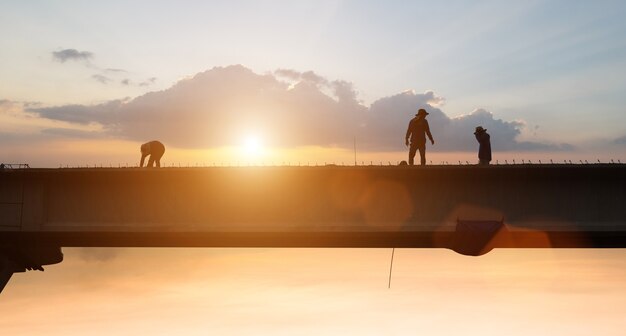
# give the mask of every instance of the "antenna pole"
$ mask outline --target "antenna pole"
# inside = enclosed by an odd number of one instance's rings
[[[355,167],[357,165],[357,161],[356,146],[356,137],[354,137],[354,163]]]
[[[392,252],[390,266],[389,277],[388,286],[388,290],[390,287],[391,283],[392,269],[393,265],[393,261],[395,250],[395,248],[392,248]]]

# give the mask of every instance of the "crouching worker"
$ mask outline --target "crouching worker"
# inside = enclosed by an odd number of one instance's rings
[[[164,145],[158,141],[151,141],[141,145],[141,156],[140,167],[143,167],[144,161],[146,156],[150,156],[146,167],[153,167],[156,162],[156,167],[160,167],[160,160],[164,153],[165,149]]]
[[[478,126],[475,130],[474,134],[479,144],[479,151],[478,155],[479,159],[479,165],[489,165],[492,158],[491,148],[490,141],[490,136],[482,126]]]

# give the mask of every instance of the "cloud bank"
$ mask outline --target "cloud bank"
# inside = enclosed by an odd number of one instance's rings
[[[241,137],[251,134],[263,136],[268,144],[281,147],[318,146],[350,148],[356,137],[361,148],[374,151],[387,151],[404,150],[404,135],[409,121],[419,108],[425,108],[430,114],[428,118],[436,141],[433,151],[474,151],[476,146],[472,131],[480,124],[491,134],[494,150],[506,151],[521,150],[570,150],[573,146],[519,141],[518,137],[525,126],[523,121],[507,121],[495,118],[492,113],[483,109],[477,109],[457,118],[450,118],[441,109],[446,100],[431,91],[420,93],[408,91],[376,100],[369,106],[364,106],[358,99],[358,93],[351,82],[340,80],[329,80],[311,71],[302,72],[283,68],[272,73],[258,74],[240,65],[217,67],[180,81],[167,90],[149,93],[130,100],[116,100],[96,105],[70,105],[27,109],[44,118],[80,124],[101,124],[106,135],[141,141],[157,139],[181,148],[204,148],[238,144]]]

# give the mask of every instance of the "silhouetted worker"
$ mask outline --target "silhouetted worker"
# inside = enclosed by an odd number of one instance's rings
[[[153,167],[156,161],[156,167],[160,167],[160,160],[163,155],[165,151],[165,147],[161,142],[157,141],[151,141],[141,145],[141,156],[140,167],[143,167],[144,161],[146,156],[150,155],[148,162],[146,167]]]
[[[414,158],[418,149],[420,153],[421,165],[425,165],[426,161],[425,155],[426,141],[426,134],[434,146],[434,141],[430,130],[428,122],[425,118],[429,113],[424,109],[419,109],[416,117],[411,120],[408,127],[405,138],[405,143],[408,147],[410,138],[409,161],[409,165],[414,165]]]
[[[479,160],[479,165],[489,165],[492,158],[490,140],[490,136],[482,126],[477,126],[474,133],[476,138],[479,143],[479,150],[478,154]]]

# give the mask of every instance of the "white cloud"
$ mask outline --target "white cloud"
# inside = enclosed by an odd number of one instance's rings
[[[446,100],[430,91],[420,94],[410,91],[379,99],[368,107],[362,105],[357,98],[358,94],[351,82],[340,80],[329,80],[311,71],[306,72],[284,69],[278,70],[271,74],[259,75],[240,65],[217,67],[180,81],[167,90],[149,93],[128,101],[118,100],[96,105],[71,105],[28,109],[44,118],[82,124],[97,123],[102,125],[106,133],[134,140],[157,139],[179,147],[213,147],[233,144],[247,131],[261,132],[270,137],[271,145],[285,147],[312,145],[350,147],[355,136],[365,150],[404,150],[404,134],[409,121],[419,108],[425,108],[430,112],[429,121],[437,144],[431,149],[437,151],[474,151],[476,146],[473,136],[473,129],[480,124],[491,133],[494,150],[558,150],[571,149],[570,145],[555,145],[536,142],[521,142],[517,140],[524,125],[522,121],[506,121],[495,118],[491,112],[479,109],[461,117],[450,118],[440,109]]]

